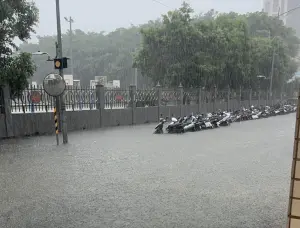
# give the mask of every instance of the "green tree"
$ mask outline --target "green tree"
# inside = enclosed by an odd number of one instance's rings
[[[11,97],[13,98],[19,96],[22,92],[28,85],[28,81],[32,76],[33,75],[35,70],[36,70],[35,66],[31,59],[31,54],[27,53],[20,53],[19,55],[12,57],[7,58],[4,66],[0,75],[0,82],[4,82],[9,84],[11,91]]]
[[[295,59],[299,52],[299,47],[300,41],[293,29],[284,26],[282,21],[275,17],[270,17],[261,12],[257,12],[244,15],[247,21],[250,36],[252,37],[252,50],[254,57],[251,58],[256,68],[251,69],[256,73],[270,77],[271,73],[271,65],[273,52],[275,49],[274,79],[275,78],[274,82],[275,88],[282,88],[287,80],[292,77],[297,70],[297,62]],[[252,81],[255,81],[254,77]]]
[[[12,94],[16,95],[27,86],[27,79],[32,76],[35,68],[30,55],[22,53],[16,57],[12,57],[12,53],[18,47],[15,43],[15,39],[18,38],[23,41],[24,41],[30,38],[30,33],[34,31],[34,27],[38,21],[38,11],[34,4],[23,0],[8,1],[6,0],[0,0],[0,69],[1,67],[0,76],[0,84],[8,83],[12,89]]]
[[[257,88],[260,83],[256,75],[263,75],[270,78],[273,50],[275,50],[274,79],[273,84],[275,89],[282,89],[282,84],[294,74],[295,70],[294,58],[298,52],[299,40],[291,28],[286,28],[280,21],[261,12],[244,14],[230,13],[219,13],[213,10],[194,16],[193,9],[186,2],[180,8],[169,12],[156,20],[140,26],[132,26],[128,28],[119,28],[109,33],[102,32],[98,33],[86,33],[80,30],[75,30],[73,34],[74,77],[81,80],[82,85],[87,86],[96,75],[103,75],[108,76],[108,80],[119,79],[122,87],[128,87],[133,81],[134,67],[138,67],[139,87],[143,84],[154,86],[158,81],[165,86],[172,87],[177,87],[180,82],[186,87],[204,86],[208,88],[215,85],[220,89],[225,88],[229,85],[236,90],[239,86]],[[23,43],[19,48],[25,52],[45,51],[55,57],[55,36],[38,37],[38,44]],[[45,61],[45,57],[34,55],[33,59],[38,67],[33,79],[40,83],[47,74],[53,72],[53,64]],[[69,41],[69,30],[63,37],[63,52],[65,56],[70,56]],[[70,66],[64,73],[71,74]]]
[[[191,13],[194,11],[185,2],[180,9],[170,12],[162,17],[162,25],[154,27],[146,28],[141,30],[141,34],[143,35],[143,44],[142,48],[136,57],[134,65],[141,69],[142,73],[152,78],[154,82],[158,81],[165,86],[175,86],[182,82],[184,86],[192,86],[197,79],[197,71],[201,70],[197,64],[198,56],[198,48],[202,40],[198,40],[199,35],[192,21]],[[184,76],[186,80],[182,80]]]
[[[74,72],[74,79],[81,79],[81,84],[85,86],[89,86],[89,81],[94,79],[94,76],[108,76],[108,80],[121,80],[123,85],[127,87],[132,83],[134,73],[134,69],[132,67],[134,51],[140,46],[140,27],[133,26],[129,28],[119,28],[112,32],[105,34],[104,32],[96,33],[86,33],[80,30],[73,31],[73,50]],[[51,56],[55,56],[55,46],[56,36],[46,36],[42,37],[38,37],[38,44],[24,43],[19,48],[24,52],[32,52],[41,51],[49,53]],[[40,83],[42,83],[43,78],[48,74],[54,71],[52,62],[47,62],[44,56],[33,56],[33,59],[37,66],[37,70],[32,79]],[[69,31],[67,33],[62,35],[63,45],[63,52],[64,56],[70,56]],[[69,67],[65,70],[65,74],[71,74],[71,66],[69,63]],[[153,22],[154,24],[159,22]]]
[[[3,55],[8,55],[12,53],[12,48],[18,48],[14,41],[15,38],[18,38],[23,41],[30,38],[30,33],[34,31],[34,27],[38,21],[38,10],[34,3],[21,0],[10,1],[4,0],[0,0],[0,25],[1,23],[0,30],[0,53]]]
[[[234,89],[238,89],[241,85],[245,88],[258,88],[258,75],[264,75],[270,78],[273,52],[275,49],[275,54],[273,86],[276,90],[281,89],[287,78],[291,77],[295,71],[295,64],[293,64],[293,58],[298,53],[299,41],[292,29],[284,27],[282,23],[278,20],[259,12],[240,15],[236,13],[220,14],[216,14],[212,11],[208,12],[206,16],[202,15],[192,18],[191,14],[193,11],[188,4],[184,3],[181,8],[162,16],[162,25],[157,27],[142,29],[143,40],[141,48],[135,59],[135,65],[141,69],[142,73],[167,86],[175,86],[180,82],[187,87],[201,85],[209,88],[215,85],[220,88],[225,88],[229,85]],[[263,31],[265,36],[260,36]],[[255,25],[255,21],[261,22]]]

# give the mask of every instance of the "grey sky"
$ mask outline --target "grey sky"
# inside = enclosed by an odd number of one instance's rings
[[[179,7],[183,1],[181,0],[156,0],[162,3],[161,5],[153,0],[60,0],[61,10],[62,28],[65,32],[69,25],[63,20],[64,16],[71,16],[75,19],[74,27],[86,31],[93,31],[97,32],[102,31],[111,31],[118,27],[126,27],[131,24],[141,24],[149,20],[158,18],[161,14],[165,13],[169,10]],[[253,11],[260,11],[262,8],[262,0],[187,0],[197,12],[205,12],[212,8],[218,11],[226,12],[230,11],[234,11],[242,13]],[[36,36],[37,35],[55,35],[56,33],[55,0],[34,0],[36,3],[40,11],[40,21]]]

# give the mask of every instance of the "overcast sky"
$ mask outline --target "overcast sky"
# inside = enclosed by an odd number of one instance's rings
[[[60,0],[61,14],[61,20],[63,32],[68,29],[68,24],[62,19],[66,16],[72,16],[75,22],[73,27],[86,31],[93,31],[97,32],[104,31],[111,31],[119,27],[127,27],[131,24],[141,24],[153,19],[157,18],[162,14],[168,11],[179,7],[183,1],[181,0],[98,0]],[[204,12],[213,9],[224,12],[233,11],[243,13],[253,11],[260,11],[262,8],[262,0],[186,0],[197,12]],[[36,35],[52,35],[56,34],[56,23],[55,0],[33,0],[36,4],[40,11],[40,20]]]

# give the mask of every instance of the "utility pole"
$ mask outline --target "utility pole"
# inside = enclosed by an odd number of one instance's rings
[[[57,114],[59,123],[58,126],[59,132],[63,131],[62,130],[62,125],[61,110],[60,111],[61,104],[60,97],[56,97],[55,99],[56,107]],[[55,47],[56,51],[55,58],[59,57],[58,56],[58,44],[59,43],[55,42]]]
[[[272,86],[273,86],[274,69],[275,60],[276,50],[275,46],[273,46],[272,62],[271,67],[270,83],[269,88],[269,99],[272,99],[273,102]],[[280,8],[279,6],[278,12],[277,19],[280,20]],[[275,36],[274,37],[275,39]]]
[[[65,104],[64,98],[64,94],[62,94],[59,99],[60,99],[60,115],[61,119],[60,121],[62,124],[63,141],[64,145],[68,143],[67,126]],[[63,58],[62,49],[62,45],[61,28],[60,13],[60,9],[59,0],[56,0],[56,9],[57,27],[57,45],[58,43],[57,50],[57,54],[59,55],[56,57],[61,59]],[[64,75],[63,68],[60,68],[59,73],[62,78],[64,78]]]
[[[133,69],[135,70],[134,73],[134,84],[136,87],[137,89],[138,84],[137,80],[138,70],[137,68]]]
[[[273,47],[272,61],[271,70],[270,82],[269,89],[269,98],[272,99],[272,88],[273,82],[274,70],[275,58],[276,50],[275,52],[275,47]]]
[[[137,77],[138,73],[138,69],[136,68],[134,68],[134,77],[132,79],[133,82],[132,82],[136,87],[137,89],[138,83],[138,75]],[[134,56],[132,56],[132,66],[134,62]],[[136,53],[138,49],[136,47],[134,50],[135,54]]]
[[[74,75],[73,54],[73,40],[72,42],[73,36],[72,23],[74,23],[74,21],[71,16],[69,18],[65,17],[64,19],[69,23],[70,36],[69,47],[70,45],[70,50],[71,66],[71,73],[73,77],[74,78],[75,78]]]

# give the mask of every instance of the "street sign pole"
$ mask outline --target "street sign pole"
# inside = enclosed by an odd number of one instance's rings
[[[60,75],[56,74],[50,74],[46,76],[43,81],[43,87],[45,92],[50,96],[54,97],[56,101],[59,99],[64,92],[66,88],[66,84],[64,80]],[[55,132],[56,136],[57,145],[59,145],[59,139],[58,135],[59,131],[59,122],[57,116],[57,106],[55,106],[54,111],[54,112]]]
[[[57,26],[57,44],[58,42],[57,52],[58,56],[56,57],[61,59],[63,58],[62,49],[62,45],[61,28],[60,13],[60,9],[59,0],[56,0],[56,8]],[[63,93],[60,97],[60,115],[61,119],[60,121],[62,124],[63,142],[65,144],[69,143],[68,142],[67,127],[66,115],[65,111],[65,103]],[[64,77],[63,67],[60,67],[59,72],[59,74],[63,79]]]
[[[54,108],[54,117],[55,127],[56,141],[58,146],[59,144],[59,136],[58,133],[59,135],[58,126],[57,111],[56,107],[54,107]]]
[[[60,101],[60,97],[56,97],[55,100],[57,115],[59,123],[58,128],[59,132],[62,132],[62,119],[60,114],[61,114],[60,106],[61,107]],[[55,42],[56,54],[55,56],[57,57],[58,55],[58,44],[59,43]]]

